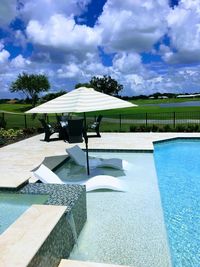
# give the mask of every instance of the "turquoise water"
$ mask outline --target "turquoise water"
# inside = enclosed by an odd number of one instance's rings
[[[19,216],[23,213],[33,204],[42,204],[47,200],[48,196],[44,195],[38,195],[18,194],[12,194],[0,193],[0,234],[2,234]]]
[[[136,267],[167,267],[171,266],[164,222],[154,163],[154,158],[152,153],[138,153],[96,152],[89,155],[105,158],[111,158],[115,157],[123,159],[129,162],[128,167],[124,172],[108,168],[99,168],[91,171],[91,175],[103,174],[112,175],[123,181],[127,184],[125,192],[119,192],[108,190],[100,190],[87,193],[87,221],[78,239],[78,244],[71,253],[70,259],[132,266]],[[88,178],[85,169],[75,165],[71,160],[55,172],[61,177],[63,181],[71,183],[74,181],[78,182]]]
[[[80,181],[85,181],[92,177],[93,177],[97,175],[111,175],[117,177],[121,177],[125,176],[125,172],[123,170],[119,170],[111,168],[99,168],[91,169],[90,167],[90,176],[87,175],[86,167],[85,169],[84,167],[77,165],[73,160],[69,159],[71,160],[66,161],[55,170],[54,171],[62,180],[63,181],[70,184],[70,183],[74,184],[75,183],[80,183]],[[98,153],[97,156],[100,157],[106,158],[107,157],[112,157],[111,155],[109,156],[110,153],[105,153],[108,155],[101,154]],[[92,154],[94,157],[95,153],[90,153],[90,157]],[[119,158],[119,155],[115,156]]]
[[[157,144],[155,146],[155,150],[154,154],[157,173],[162,202],[164,212],[164,216],[168,234],[170,248],[174,267],[200,267],[200,141],[194,140],[178,140]]]

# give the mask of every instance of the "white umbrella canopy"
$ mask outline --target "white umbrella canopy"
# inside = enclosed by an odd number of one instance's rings
[[[25,112],[28,113],[43,113],[41,114],[48,113],[84,113],[84,118],[85,128],[86,130],[86,121],[85,112],[105,110],[124,108],[133,107],[138,106],[131,103],[109,95],[102,93],[97,91],[92,88],[81,87],[68,93],[47,102]],[[88,136],[85,130],[84,136],[86,147],[87,171],[89,176],[89,169],[88,146]]]
[[[95,111],[114,109],[125,108],[137,106],[131,103],[117,98],[100,92],[96,91],[92,88],[81,87],[70,92],[47,102],[27,111],[26,113],[70,113],[72,112],[77,113]]]

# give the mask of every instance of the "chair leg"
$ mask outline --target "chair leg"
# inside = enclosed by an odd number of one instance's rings
[[[45,136],[44,141],[49,142],[50,140],[50,135],[47,133],[45,133]]]
[[[97,137],[101,137],[99,130],[99,126],[96,130]]]

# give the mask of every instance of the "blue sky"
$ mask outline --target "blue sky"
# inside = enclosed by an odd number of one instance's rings
[[[1,0],[0,9],[0,98],[6,98],[23,97],[9,92],[10,83],[22,72],[47,74],[51,84],[51,92],[62,90],[69,91],[73,89],[76,83],[87,82],[94,76],[110,75],[125,87],[121,95],[128,95],[151,94],[157,92],[166,92],[185,93],[200,92],[200,0],[194,0],[83,0]]]

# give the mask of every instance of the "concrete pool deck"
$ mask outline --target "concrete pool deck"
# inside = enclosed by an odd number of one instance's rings
[[[48,143],[41,141],[44,136],[42,134],[17,143],[6,146],[0,149],[1,162],[0,164],[1,170],[0,183],[0,187],[12,187],[14,188],[27,181],[32,176],[31,171],[43,161],[44,157],[51,156],[65,155],[65,149],[74,145],[75,144],[69,144],[62,141],[53,141]],[[139,226],[142,228],[141,222],[145,221],[147,217],[146,216],[150,211],[152,215],[150,220],[145,225],[148,234],[141,235],[142,231],[136,231],[132,229],[135,235],[134,240],[143,243],[141,244],[146,244],[145,240],[149,241],[153,240],[156,245],[155,247],[147,247],[146,252],[140,251],[144,254],[148,253],[150,257],[154,260],[154,256],[158,258],[156,261],[161,263],[163,267],[171,267],[170,258],[168,249],[161,205],[160,200],[159,191],[156,184],[154,185],[149,179],[149,184],[145,183],[146,193],[152,191],[151,201],[147,198],[145,204],[146,213],[141,209],[139,216],[141,220]],[[93,138],[89,139],[89,149],[128,149],[148,151],[153,149],[153,141],[156,141],[180,137],[195,137],[200,138],[200,133],[119,133],[103,133],[101,138]],[[134,213],[136,216],[134,223],[138,216],[137,205],[135,205],[136,210]],[[144,191],[144,185],[142,182],[141,185],[140,192]],[[8,252],[8,257],[15,254],[14,252],[10,253]],[[85,148],[84,143],[80,143],[80,147]],[[153,216],[156,216],[158,224],[156,224]],[[149,265],[140,265],[139,263],[134,266],[151,266]],[[27,245],[26,241],[23,245],[25,250]],[[140,176],[137,181],[141,181]],[[17,238],[17,235],[13,234],[13,236]],[[62,264],[67,263],[64,260]],[[152,186],[152,190],[148,189]],[[14,265],[17,266],[24,266],[22,265]],[[161,266],[160,264],[155,266]],[[135,226],[137,229],[137,224]],[[30,239],[32,238],[30,234]],[[10,249],[8,245],[8,250]]]
[[[19,142],[0,148],[0,159],[1,157],[0,166],[1,173],[0,178],[0,188],[16,188],[27,181],[32,177],[33,178],[31,171],[36,167],[43,161],[45,157],[52,156],[65,155],[66,152],[65,149],[74,145],[74,144],[65,143],[61,140],[47,142],[43,142],[44,134],[38,135]],[[196,137],[200,138],[200,133],[102,133],[102,138],[89,138],[89,149],[118,149],[149,150],[153,150],[153,142],[156,141],[179,137]],[[85,148],[84,142],[79,144],[80,148]]]

